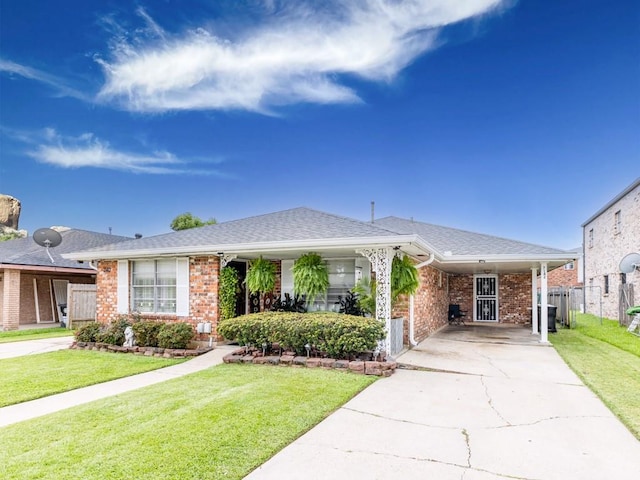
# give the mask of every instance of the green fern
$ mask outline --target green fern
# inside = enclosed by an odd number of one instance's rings
[[[318,254],[310,252],[302,256],[295,261],[292,270],[294,282],[294,294],[299,295],[305,295],[308,305],[313,303],[318,296],[326,294],[329,287],[329,277],[327,265]]]
[[[259,258],[252,261],[250,263],[245,282],[250,292],[255,293],[266,293],[274,291],[276,280],[276,266],[273,262],[263,259],[261,255]]]
[[[395,302],[400,295],[410,295],[414,294],[419,286],[418,272],[409,256],[405,256],[401,258],[397,257],[393,257],[391,273],[391,296],[392,302]]]

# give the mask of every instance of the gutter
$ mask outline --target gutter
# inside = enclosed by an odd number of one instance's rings
[[[418,345],[418,343],[415,339],[414,334],[415,334],[414,321],[414,295],[410,295],[409,302],[410,302],[409,311],[409,341],[411,346],[414,347]],[[432,263],[435,259],[435,254],[432,252],[430,255],[429,259],[423,262],[416,265],[416,269],[419,269]]]

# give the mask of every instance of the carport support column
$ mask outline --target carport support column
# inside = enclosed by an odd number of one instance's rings
[[[387,248],[369,249],[362,249],[357,252],[367,258],[371,262],[372,270],[376,275],[376,318],[385,323],[386,335],[386,339],[380,347],[390,356],[389,350],[391,346],[390,338],[391,302],[391,269],[394,252],[392,248],[388,247]]]
[[[0,330],[17,330],[19,325],[21,298],[20,292],[21,274],[21,270],[5,269],[3,276],[3,293],[2,316],[2,327]]]
[[[532,275],[532,288],[531,297],[532,319],[532,334],[538,334],[538,329],[537,300],[537,281],[538,271],[537,267],[531,267]]]
[[[542,261],[541,266],[541,293],[540,297],[541,311],[541,334],[540,343],[548,343],[548,313],[547,300],[548,294],[547,271],[547,263]]]

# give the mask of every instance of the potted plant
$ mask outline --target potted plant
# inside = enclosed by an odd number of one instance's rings
[[[294,284],[294,294],[297,295],[305,296],[308,305],[312,304],[318,296],[326,294],[329,287],[329,277],[327,265],[318,254],[311,252],[298,258],[294,263],[292,269]]]
[[[273,262],[263,259],[262,256],[250,262],[245,282],[250,292],[259,293],[265,293],[274,291],[276,280],[276,266]]]

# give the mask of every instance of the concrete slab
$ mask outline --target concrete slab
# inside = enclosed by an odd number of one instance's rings
[[[67,337],[62,337],[34,340],[23,341],[4,343],[0,344],[0,359],[11,358],[20,356],[51,352],[54,351],[68,348],[74,341],[74,336],[69,336]]]
[[[251,480],[294,478],[335,479],[423,479],[428,478],[464,480],[529,479],[635,479],[640,469],[640,443],[563,362],[552,347],[542,345],[525,328],[459,328],[441,332],[397,358],[398,362],[413,369],[398,370],[392,377],[379,380],[245,478]]]

